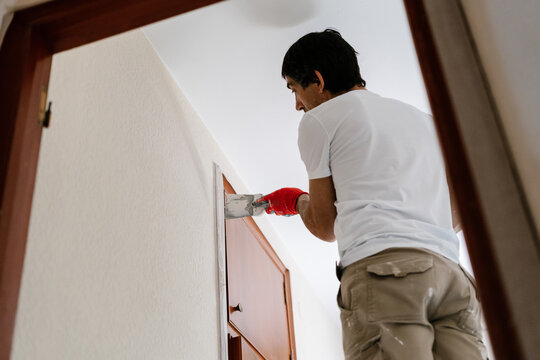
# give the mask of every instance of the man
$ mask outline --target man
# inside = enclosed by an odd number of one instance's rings
[[[299,125],[298,146],[309,177],[309,194],[295,188],[283,188],[262,198],[271,204],[266,212],[281,215],[300,215],[306,227],[318,238],[331,242],[337,239],[340,257],[338,272],[341,281],[338,302],[341,312],[344,351],[346,359],[485,359],[485,349],[481,339],[480,310],[473,282],[458,264],[458,240],[453,230],[449,195],[444,166],[431,117],[406,104],[370,93],[360,74],[355,51],[336,31],[328,29],[323,32],[307,34],[291,46],[283,59],[282,74],[296,98],[296,109],[305,113]]]

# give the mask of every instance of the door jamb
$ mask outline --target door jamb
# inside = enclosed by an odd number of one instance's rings
[[[404,0],[414,41],[451,183],[454,189],[468,249],[478,288],[493,349],[497,359],[519,359],[535,357],[537,351],[536,324],[540,323],[540,318],[535,301],[540,295],[540,282],[539,241],[533,218],[527,202],[491,91],[460,0]]]

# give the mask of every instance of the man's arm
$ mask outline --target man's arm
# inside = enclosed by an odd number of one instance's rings
[[[323,178],[315,179],[309,181],[309,194],[303,194],[297,199],[296,208],[308,230],[319,239],[330,242],[335,241],[334,226],[334,222],[337,215],[337,211],[335,206],[336,196],[332,176]]]

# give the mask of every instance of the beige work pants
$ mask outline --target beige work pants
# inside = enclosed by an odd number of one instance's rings
[[[354,263],[345,268],[341,280],[341,285],[337,300],[341,311],[344,351],[346,360],[389,359],[419,360],[430,359],[453,360],[465,360],[487,359],[486,352],[482,339],[481,311],[472,279],[459,265],[439,255],[422,249],[404,248],[387,250]]]

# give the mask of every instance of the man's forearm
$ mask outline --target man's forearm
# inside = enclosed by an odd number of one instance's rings
[[[296,205],[296,209],[303,221],[306,227],[313,235],[322,240],[332,242],[335,240],[334,227],[334,223],[336,215],[335,212],[332,214],[321,214],[316,211],[311,204],[310,198],[308,194],[302,194],[298,199]]]

